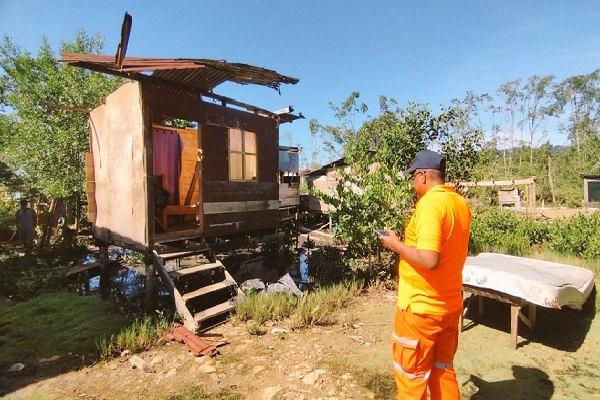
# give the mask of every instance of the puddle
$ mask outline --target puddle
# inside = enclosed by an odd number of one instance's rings
[[[119,249],[109,253],[109,288],[110,296],[118,302],[123,310],[128,313],[134,313],[141,312],[145,307],[145,265],[131,265],[131,263],[123,258],[123,256],[131,253],[129,250]],[[88,271],[89,280],[85,281],[80,279],[77,289],[78,293],[96,294],[100,293],[100,278],[98,269]],[[171,299],[168,292],[157,275],[155,286],[158,291],[156,302],[158,307],[162,309],[169,309],[173,308]],[[79,261],[79,265],[84,265],[97,262],[96,257],[92,255],[88,255]]]
[[[132,252],[122,249],[109,251],[110,296],[120,304],[125,312],[132,313],[143,310],[145,302],[145,266],[141,264],[132,264],[131,258],[125,257]],[[310,289],[311,279],[309,273],[309,258],[312,253],[319,250],[319,248],[302,248],[298,251],[295,265],[290,265],[287,269],[298,289],[304,292]],[[79,281],[79,286],[77,290],[81,293],[98,294],[100,290],[100,279],[97,268],[93,273],[90,269],[88,282]],[[174,308],[168,291],[161,281],[158,275],[155,286],[158,292],[157,299],[157,307],[168,309]],[[246,273],[253,275],[260,271],[262,276],[276,273],[266,266],[265,260],[258,260],[242,264]],[[98,259],[93,255],[88,255],[79,260],[80,265],[96,263]],[[239,285],[250,277],[243,273],[235,277]],[[174,266],[167,262],[167,270]],[[271,279],[274,283],[278,279]]]

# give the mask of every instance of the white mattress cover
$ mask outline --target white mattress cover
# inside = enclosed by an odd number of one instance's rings
[[[493,253],[482,253],[474,257],[468,257],[463,270],[463,284],[476,287],[490,289],[518,297],[532,303],[551,308],[561,308],[565,306],[580,310],[594,287],[594,273],[584,268],[563,264],[501,254]]]

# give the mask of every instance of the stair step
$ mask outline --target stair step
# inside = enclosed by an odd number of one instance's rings
[[[212,307],[207,309],[203,311],[199,312],[194,315],[194,319],[196,323],[200,323],[200,322],[219,315],[227,313],[235,309],[235,304],[231,302],[225,302]]]
[[[235,282],[225,280],[208,286],[203,287],[192,292],[186,293],[182,296],[185,301],[187,301],[193,298],[200,296],[223,289],[225,289],[236,285]]]
[[[211,248],[207,246],[196,248],[183,250],[174,252],[158,254],[164,261],[187,257],[191,256],[205,253],[211,250]]]
[[[217,263],[208,263],[199,265],[192,267],[183,268],[175,271],[170,271],[169,274],[173,279],[181,278],[180,277],[196,273],[209,271],[214,269],[223,268],[223,265],[219,262]]]

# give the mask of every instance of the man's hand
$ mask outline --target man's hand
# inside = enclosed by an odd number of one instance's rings
[[[386,227],[384,229],[388,236],[378,236],[382,243],[386,248],[399,254],[404,259],[425,269],[433,270],[439,265],[440,255],[438,252],[427,250],[418,250],[417,248],[408,246],[398,238],[397,234],[391,229]]]

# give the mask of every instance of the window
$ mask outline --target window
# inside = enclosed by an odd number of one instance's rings
[[[256,133],[234,128],[229,128],[229,176],[230,180],[252,181],[257,181],[257,156]]]

